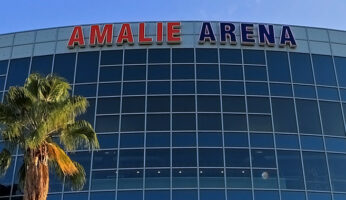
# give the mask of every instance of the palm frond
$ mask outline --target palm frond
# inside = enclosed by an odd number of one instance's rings
[[[99,144],[96,133],[90,123],[84,120],[81,120],[67,126],[65,130],[62,130],[62,132],[60,136],[60,140],[61,142],[67,150],[71,151],[75,150],[79,147],[94,148],[99,148]]]
[[[73,162],[69,157],[57,144],[53,143],[47,143],[48,155],[50,160],[54,160],[58,165],[60,169],[65,176],[71,176],[77,173],[78,173],[78,169],[74,164]]]
[[[3,149],[0,154],[0,176],[1,176],[5,175],[7,170],[9,167],[11,163],[12,157],[11,158],[11,154],[7,149]]]

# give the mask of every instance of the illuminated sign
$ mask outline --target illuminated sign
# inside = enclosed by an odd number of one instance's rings
[[[122,24],[117,35],[114,35],[114,24],[105,24],[101,29],[101,25],[91,25],[90,30],[89,41],[87,45],[82,26],[75,26],[72,32],[67,46],[72,49],[76,47],[84,47],[88,45],[91,47],[108,45],[106,46],[112,46],[114,43],[120,46],[126,44],[133,45],[137,40],[139,45],[147,45],[156,44],[160,45],[164,43],[169,44],[180,44],[182,41],[181,28],[182,30],[181,22],[169,22],[165,23],[161,22],[156,22],[156,36],[146,36],[146,23],[137,23],[138,29],[133,28],[135,25],[127,23]],[[238,26],[237,28],[235,24],[227,22],[220,22],[218,27],[219,31],[218,39],[215,33],[216,29],[210,22],[203,22],[201,25],[201,29],[198,42],[202,45],[206,43],[215,44],[218,42],[222,45],[230,44],[235,46],[238,42],[242,45],[253,46],[257,44],[263,46],[274,47],[277,43],[281,47],[286,47],[295,48],[297,44],[290,26],[281,26],[280,35],[275,35],[274,26],[272,25],[243,23]],[[241,41],[237,41],[236,30],[239,30],[240,40]],[[137,30],[137,33],[133,33],[133,30]],[[116,41],[112,40],[116,37]],[[280,41],[276,41],[278,37]]]

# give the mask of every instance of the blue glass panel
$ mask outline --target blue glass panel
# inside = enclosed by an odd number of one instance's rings
[[[314,86],[298,85],[294,85],[295,96],[297,97],[306,98],[316,98],[315,86],[314,88]]]
[[[227,195],[227,200],[253,200],[252,196],[252,192],[249,190],[228,190]]]
[[[145,163],[146,167],[169,167],[170,165],[170,149],[146,149],[146,158]]]
[[[173,169],[172,172],[172,187],[175,188],[197,188],[197,169],[195,168],[182,168],[178,169]]]
[[[324,134],[328,135],[345,136],[345,132],[344,123],[341,111],[341,107],[339,103],[329,102],[325,102],[321,101],[320,104],[320,108],[322,121]]]
[[[343,152],[346,153],[346,139],[342,138],[335,138],[325,137],[326,147],[327,151]]]
[[[95,151],[93,157],[93,169],[97,169],[112,168],[116,168],[117,166],[117,151],[115,150],[98,150],[100,151]],[[113,175],[115,175],[114,173]]]
[[[162,190],[154,191],[146,190],[145,193],[145,200],[170,200],[170,191],[168,190]]]
[[[299,149],[299,145],[298,136],[296,135],[279,134],[275,134],[276,143],[276,147],[279,148],[295,149]]]
[[[196,146],[196,135],[195,133],[191,133],[185,132],[187,133],[181,132],[183,133],[177,132],[175,133],[173,133],[172,144],[173,147],[192,147]]]
[[[195,96],[173,96],[172,99],[172,111],[175,112],[194,112],[196,108],[195,107]]]
[[[254,187],[257,188],[278,188],[278,182],[277,171],[272,169],[253,169],[253,179]]]
[[[223,116],[224,131],[225,130],[239,131],[243,131],[247,130],[247,124],[246,117],[245,115],[225,114]]]
[[[272,112],[270,110],[269,98],[263,97],[265,98],[259,97],[247,97],[247,101],[248,111],[250,113],[268,113]]]
[[[293,82],[298,83],[308,83],[312,84],[314,83],[312,69],[311,61],[310,56],[309,54],[297,53],[290,53],[290,60],[292,75]]]
[[[146,136],[146,147],[170,147],[170,134],[168,133],[147,133]]]
[[[125,50],[125,64],[142,64],[146,63],[147,50],[145,49],[132,49],[130,50]]]
[[[282,192],[281,195],[281,199],[284,200],[306,200],[305,196],[305,192],[298,192],[292,191],[294,192],[288,191],[284,192]]]
[[[83,200],[88,199],[88,193],[65,193],[64,196],[64,198],[62,199],[67,200]]]
[[[100,114],[104,114],[119,113],[120,109],[120,98],[99,98],[98,100],[97,113]]]
[[[248,137],[247,133],[243,133],[232,132],[228,133],[224,133],[224,141],[225,147],[248,147]]]
[[[346,176],[344,168],[345,168],[346,162],[346,156],[342,154],[336,154],[328,153],[328,158],[330,175],[333,191],[346,192]]]
[[[112,50],[108,51],[101,51],[101,65],[109,65],[122,64],[123,58],[123,51],[121,50]]]
[[[246,86],[247,94],[250,95],[268,95],[268,87],[267,83],[258,83],[248,82],[247,84],[246,82]]]
[[[244,94],[244,83],[240,82],[230,82],[222,81],[221,86],[222,88],[221,89],[223,94],[236,94],[240,95]]]
[[[217,81],[198,81],[197,84],[197,90],[198,94],[219,94],[220,92],[219,82]]]
[[[170,61],[170,49],[149,49],[148,54],[148,62],[151,63],[169,63]]]
[[[148,80],[169,80],[170,78],[170,66],[168,65],[149,65],[148,68]]]
[[[172,200],[196,200],[198,199],[198,195],[197,190],[173,190],[172,193]]]
[[[245,73],[245,80],[258,81],[266,81],[267,79],[267,74],[266,67],[262,66],[246,66],[244,67]]]
[[[301,139],[302,149],[311,150],[324,150],[323,138],[322,137],[312,136],[301,136]]]
[[[147,112],[169,112],[170,110],[170,97],[168,96],[148,96],[147,99]]]
[[[297,132],[297,128],[296,121],[294,104],[293,99],[272,98],[272,108],[274,123],[275,131],[286,132]]]
[[[132,169],[128,170],[119,170],[118,173],[118,189],[139,189],[143,188],[143,170],[139,169]],[[142,198],[142,192],[138,192],[134,193],[129,191],[127,193],[123,192],[118,192],[118,200],[120,199],[125,200],[132,199],[132,200],[136,199],[141,200]]]
[[[159,168],[161,169],[146,169],[145,174],[146,177],[145,182],[145,187],[148,188],[169,188],[170,186],[170,169],[165,169]]]
[[[222,129],[221,124],[221,115],[219,114],[213,114],[199,113],[198,116],[198,129],[201,130],[220,130]]]
[[[344,87],[346,87],[346,58],[342,57],[334,57],[335,68],[337,73],[338,82],[339,86]]]
[[[170,82],[166,81],[165,82],[161,81],[159,82],[148,82],[147,89],[147,93],[150,94],[170,94]]]
[[[175,130],[195,130],[196,128],[196,118],[195,114],[173,114],[172,117],[172,129]]]
[[[96,82],[97,80],[98,70],[99,56],[99,52],[97,51],[95,52],[83,52],[78,54],[77,64],[76,77],[76,83],[91,82]]]
[[[199,184],[201,188],[220,188],[225,187],[224,173],[224,169],[222,168],[200,168],[199,171]]]
[[[123,83],[123,95],[141,95],[145,94],[146,85],[145,82],[129,82],[127,83]]]
[[[225,155],[226,163],[226,167],[250,167],[250,161],[249,150],[247,149],[225,149]]]
[[[331,56],[317,55],[312,55],[313,62],[315,75],[316,83],[317,84],[325,85],[329,85],[336,86],[336,81],[334,68],[333,61]]]
[[[278,200],[279,198],[279,192],[277,191],[255,191],[254,194],[255,200]]]
[[[91,189],[94,190],[107,190],[107,189],[111,190],[116,188],[116,171],[114,170],[107,170],[103,171],[94,171],[92,174],[91,185]],[[113,196],[112,196],[113,198],[115,197]]]
[[[227,169],[226,172],[227,187],[230,188],[243,188],[241,189],[248,188],[252,188],[251,173],[252,172],[248,169]]]
[[[122,115],[121,126],[121,131],[144,131],[144,115]]]
[[[325,155],[324,153],[310,152],[303,152],[303,156],[304,166],[306,181],[307,189],[310,190],[330,190],[329,179],[328,175],[327,166]]]
[[[222,98],[222,102],[223,112],[245,112],[246,110],[245,102],[245,98],[243,97],[227,96],[223,96]]]
[[[173,48],[172,51],[172,62],[175,63],[190,63],[194,62],[194,49],[190,48]]]
[[[142,149],[136,149],[134,150],[120,150],[119,163],[119,168],[136,168],[143,167],[144,163],[143,164],[144,158],[144,153]]]
[[[1,75],[5,75],[7,72],[8,64],[8,60],[4,60],[0,61],[0,73]]]
[[[98,93],[99,96],[113,96],[120,95],[121,91],[121,84],[119,83],[105,83],[103,84],[99,84]]]
[[[195,82],[189,81],[173,81],[172,84],[172,93],[175,94],[194,94],[195,92]]]
[[[223,190],[200,190],[200,200],[225,200],[225,191]]]
[[[272,96],[285,96],[292,97],[293,95],[291,85],[285,84],[270,84],[270,91]]]
[[[104,199],[111,200],[115,198],[115,192],[94,192],[90,193],[90,200],[95,200]]]
[[[265,65],[265,60],[264,51],[258,50],[243,50],[244,63],[247,64],[261,64]]]
[[[269,77],[270,81],[286,82],[290,82],[291,80],[289,67],[288,60],[288,56],[286,52],[279,52],[271,51],[267,51],[266,53],[267,57],[267,61]]]
[[[123,97],[122,100],[122,113],[141,113],[145,111],[145,97],[143,96],[139,96],[135,97]]]
[[[143,191],[118,191],[117,196],[117,200],[142,200],[143,198]]]
[[[221,79],[226,80],[243,80],[243,67],[240,65],[221,65]]]
[[[339,100],[339,97],[338,90],[335,88],[319,87],[317,88],[318,94],[319,99],[332,100]]]
[[[84,84],[82,85],[75,85],[74,90],[74,95],[78,95],[86,97],[95,97],[96,95],[96,89],[97,85],[95,84]]]
[[[268,131],[272,131],[272,123],[271,116],[269,115],[257,115],[251,114],[253,115],[249,115],[249,130],[252,131],[263,131],[267,132]]]
[[[11,86],[22,86],[24,83],[28,75],[30,62],[30,58],[20,58],[22,59],[17,59],[11,60],[10,64],[7,78],[6,89],[7,89]]]
[[[251,147],[255,147],[270,148],[274,148],[274,143],[273,134],[261,133],[252,133],[250,134],[251,142]]]
[[[54,64],[53,73],[63,77],[70,83],[73,83],[74,79],[75,66],[76,54],[74,53],[70,53],[66,54],[56,54],[54,60]]]
[[[205,132],[201,132],[199,133],[198,134],[198,143],[199,147],[222,147],[222,134],[220,133],[213,133]]]
[[[251,150],[252,160],[252,165],[253,167],[270,168],[275,168],[276,166],[275,155],[274,150],[262,149],[258,149],[256,150]]]
[[[334,200],[342,200],[346,199],[346,194],[334,194]]]
[[[240,64],[242,63],[242,59],[241,50],[235,49],[220,49],[220,63],[235,63]]]
[[[199,63],[217,63],[218,61],[218,53],[217,49],[208,48],[204,49],[200,48],[197,48],[196,51],[196,62]]]
[[[95,109],[95,101],[96,103],[95,99],[87,99],[89,103],[89,107],[88,107],[86,112],[83,114],[77,117],[78,120],[85,120],[92,124],[94,123]]]
[[[44,76],[45,76],[51,73],[52,69],[52,66],[53,56],[49,55],[50,56],[37,56],[32,58],[31,71],[31,73],[38,73]]]
[[[195,77],[195,69],[194,65],[188,64],[173,64],[172,67],[172,79],[194,79]]]
[[[223,165],[223,150],[220,148],[199,148],[199,152],[198,150],[199,156],[199,166],[204,167],[222,167]]]
[[[217,64],[198,64],[196,68],[196,71],[197,79],[219,79],[219,68]]]
[[[327,193],[315,193],[311,192],[309,193],[308,194],[308,199],[311,200],[330,200],[332,199],[331,194]]]
[[[318,105],[316,101],[304,100],[296,100],[296,105],[298,121],[300,132],[302,133],[321,134],[322,131],[321,128],[319,113],[318,109]]]
[[[207,95],[209,96],[197,96],[197,106],[198,112],[220,112],[220,106],[221,108],[220,101],[220,96],[213,96]]]
[[[120,136],[120,147],[123,148],[128,148],[143,147],[144,145],[144,133],[128,133],[130,134],[121,133]]]
[[[100,133],[103,132],[114,132],[118,131],[119,125],[119,116],[114,116],[110,115],[108,116],[97,116],[96,119],[96,129],[95,127],[96,132]]]
[[[135,80],[145,80],[146,78],[146,66],[144,65],[132,65],[128,66],[124,66],[124,70],[123,79],[124,81]]]
[[[181,148],[177,149],[173,149],[172,152],[172,166],[175,167],[196,167],[197,163],[197,156],[196,149],[188,148]]]
[[[344,101],[345,103],[346,99],[346,90],[344,89],[340,89],[339,92],[340,90],[341,101]]]
[[[118,146],[118,135],[116,134],[99,134],[97,135],[100,146],[100,149],[117,148]]]
[[[121,81],[122,77],[122,67],[120,66],[110,66],[108,67],[101,67],[100,70],[100,75],[99,80],[100,82],[111,81]]]
[[[277,152],[278,160],[279,175],[280,181],[280,185],[281,189],[304,189],[304,183],[302,167],[300,152],[298,151],[279,151]]]

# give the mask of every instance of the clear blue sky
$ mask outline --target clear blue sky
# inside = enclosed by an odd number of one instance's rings
[[[190,20],[210,20],[233,21],[257,22],[287,24],[311,26],[321,27],[346,30],[346,0],[122,0],[18,0],[1,0],[0,23],[1,21],[0,34],[5,33],[60,26],[113,22],[152,21],[179,20],[177,21]]]

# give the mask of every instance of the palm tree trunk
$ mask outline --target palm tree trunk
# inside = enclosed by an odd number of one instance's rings
[[[49,172],[47,155],[39,156],[36,155],[34,158],[29,161],[28,162],[26,168],[26,176],[24,186],[24,200],[46,200],[48,192],[49,184]]]

